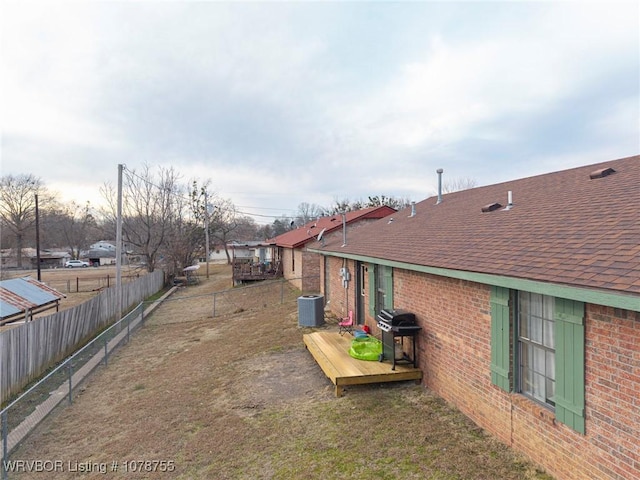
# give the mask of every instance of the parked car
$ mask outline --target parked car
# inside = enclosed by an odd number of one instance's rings
[[[89,263],[84,261],[78,260],[70,260],[65,262],[65,266],[66,268],[85,267],[89,267]]]

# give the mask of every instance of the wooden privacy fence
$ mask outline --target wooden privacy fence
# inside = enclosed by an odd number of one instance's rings
[[[26,385],[43,374],[46,370],[72,353],[85,342],[117,319],[118,313],[116,286],[102,291],[97,296],[75,307],[40,318],[11,329],[0,332],[0,405],[6,401]],[[127,310],[160,290],[164,283],[164,273],[157,270],[121,287],[123,310]]]

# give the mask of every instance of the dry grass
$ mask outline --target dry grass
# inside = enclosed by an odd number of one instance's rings
[[[332,386],[302,344],[302,334],[308,330],[297,327],[297,291],[286,290],[284,304],[272,304],[272,293],[262,299],[258,289],[249,290],[253,307],[234,309],[235,313],[213,317],[212,292],[230,288],[230,274],[227,267],[215,267],[213,275],[199,285],[181,289],[149,318],[144,328],[82,387],[72,406],[62,408],[46,421],[12,455],[12,460],[61,460],[64,472],[22,475],[12,473],[10,478],[105,478],[102,474],[90,475],[70,472],[68,467],[82,462],[105,463],[108,470],[118,461],[118,472],[109,472],[108,478],[235,479],[515,479],[548,477],[490,437],[441,400],[413,383],[349,388],[345,396],[335,399]],[[170,461],[176,466],[173,472],[124,473],[123,460]]]

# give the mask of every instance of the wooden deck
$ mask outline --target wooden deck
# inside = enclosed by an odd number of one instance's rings
[[[326,331],[320,331],[303,335],[303,340],[305,345],[325,374],[335,386],[335,393],[337,397],[342,395],[344,386],[412,380],[420,381],[423,375],[421,370],[410,365],[396,365],[396,369],[392,370],[391,362],[386,361],[382,362],[358,360],[350,356],[348,352],[353,338],[349,333],[342,336],[338,332]]]

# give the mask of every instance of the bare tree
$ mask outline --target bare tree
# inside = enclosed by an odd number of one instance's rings
[[[367,201],[357,200],[352,201],[348,199],[334,200],[333,206],[327,210],[328,214],[333,215],[345,212],[358,210],[371,207],[388,206],[397,210],[404,208],[410,204],[410,199],[405,199],[391,196],[391,198],[384,195],[377,196],[369,196]]]
[[[166,246],[167,237],[175,219],[176,211],[176,200],[180,195],[178,183],[179,177],[172,167],[167,169],[160,167],[157,176],[152,173],[148,165],[144,165],[140,173],[125,168],[123,178],[122,227],[123,240],[127,245],[131,254],[142,258],[149,272],[153,272],[158,265],[160,254]],[[108,204],[108,209],[104,212],[109,219],[115,222],[117,207],[117,199],[114,189],[110,184],[106,184],[101,191]]]
[[[362,207],[354,202],[352,202],[347,198],[340,200],[336,198],[333,205],[327,211],[329,215],[333,215],[362,208]]]
[[[40,178],[30,174],[22,174],[18,175],[6,175],[0,178],[0,220],[2,224],[1,234],[4,238],[6,229],[14,237],[18,268],[22,268],[22,252],[25,236],[35,227],[36,215],[36,195],[40,194],[39,201],[46,201],[46,190]]]
[[[384,195],[379,196],[369,196],[368,201],[363,208],[383,206],[388,206],[397,210],[402,209],[406,207],[411,203],[410,199],[404,199],[396,197],[388,197]]]
[[[272,224],[262,226],[256,231],[256,236],[261,239],[270,239],[278,236],[291,230],[295,227],[295,221],[290,217],[286,216],[282,216],[275,220],[274,220]]]
[[[91,238],[97,233],[97,224],[89,203],[81,206],[74,202],[72,202],[63,206],[49,209],[45,213],[43,223],[46,227],[48,241],[55,239],[57,244],[62,245],[69,249],[73,258],[80,258],[81,251],[88,248]]]
[[[232,240],[241,224],[242,217],[238,215],[236,208],[230,199],[215,198],[215,207],[211,216],[210,227],[212,237],[224,246],[226,256],[228,263],[231,263],[231,257],[227,245],[230,240]]]
[[[203,230],[203,225],[195,219],[190,208],[190,204],[185,195],[178,195],[175,199],[173,213],[171,220],[170,227],[167,232],[165,244],[162,249],[164,253],[164,265],[169,275],[177,274],[185,267],[194,264],[198,256],[204,251]]]
[[[260,239],[257,234],[258,230],[258,226],[256,222],[253,218],[246,216],[239,216],[237,222],[237,228],[235,232],[235,236],[239,239],[256,240]]]
[[[443,181],[442,190],[443,193],[450,193],[463,190],[474,188],[477,184],[476,180],[466,177],[461,177],[459,178],[455,178]]]
[[[298,208],[295,221],[298,226],[302,226],[308,222],[323,216],[327,215],[327,210],[319,205],[303,202],[298,205]]]

